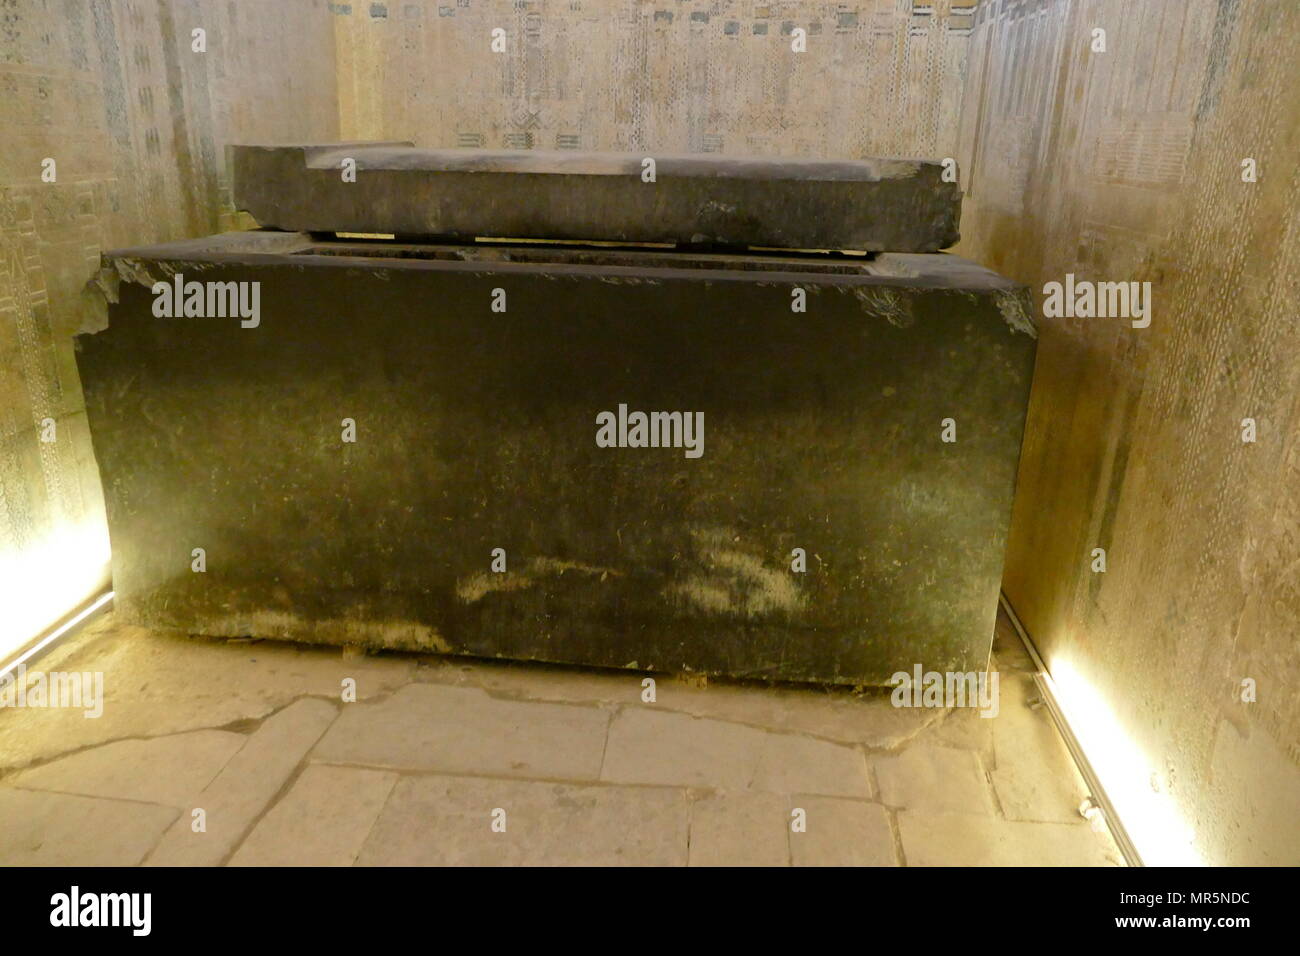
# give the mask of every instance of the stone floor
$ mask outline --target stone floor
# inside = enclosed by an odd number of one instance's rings
[[[268,642],[217,642],[168,636],[117,622],[110,612],[29,665],[29,670],[103,672],[103,716],[88,719],[79,708],[0,708],[0,865],[407,865],[444,864],[837,865],[1118,865],[1120,858],[1108,835],[1089,826],[1076,811],[1086,793],[1045,710],[1029,706],[1034,692],[1024,652],[1003,620],[994,646],[1001,675],[999,716],[981,719],[975,710],[895,709],[885,693],[731,684],[657,674],[654,703],[642,700],[644,674],[396,655],[368,656]],[[343,701],[347,679],[355,680],[356,702]]]

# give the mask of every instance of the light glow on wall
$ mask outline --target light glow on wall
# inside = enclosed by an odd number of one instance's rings
[[[0,552],[0,662],[4,660],[47,631],[63,618],[106,589],[108,584],[110,551],[107,531],[101,522],[65,526],[38,543]]]
[[[1152,787],[1152,781],[1156,776],[1156,764],[1149,759],[1119,722],[1113,710],[1082,673],[1065,660],[1053,659],[1049,664],[1051,684],[1056,701],[1138,852],[1146,866],[1201,866],[1206,865],[1195,849],[1195,832],[1171,796]]]

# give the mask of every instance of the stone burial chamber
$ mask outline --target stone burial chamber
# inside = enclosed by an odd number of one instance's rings
[[[955,240],[960,197],[932,162],[884,160],[834,162],[665,157],[647,182],[638,158],[421,151],[405,144],[232,148],[234,199],[265,228],[104,254],[99,283],[109,302],[107,327],[77,337],[77,356],[107,504],[118,615],[131,622],[218,637],[243,636],[599,666],[810,682],[883,685],[899,670],[980,671],[987,665],[1036,344],[1024,288],[940,249]],[[344,182],[340,157],[355,158],[355,182]]]

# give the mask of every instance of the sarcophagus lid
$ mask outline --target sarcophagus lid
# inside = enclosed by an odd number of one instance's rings
[[[959,237],[960,192],[940,161],[919,159],[826,160],[568,152],[423,149],[408,143],[346,143],[321,145],[231,146],[229,156],[235,206],[250,213],[262,227],[293,231],[373,233],[460,240],[488,237],[532,238],[790,249],[932,252],[953,245]]]

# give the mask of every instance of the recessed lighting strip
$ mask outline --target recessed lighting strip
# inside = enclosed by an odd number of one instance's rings
[[[1044,662],[1004,593],[1000,593],[999,599],[1032,661],[1035,669],[1034,678],[1040,694],[1089,790],[1091,801],[1101,809],[1104,822],[1127,864],[1133,867],[1145,866],[1142,859],[1108,796],[1100,780],[1061,708],[1054,684]]]
[[[114,592],[110,590],[92,599],[89,603],[73,616],[46,635],[40,638],[11,661],[0,667],[0,678],[14,671],[21,665],[40,654],[60,638],[67,634],[109,603],[114,598]]]

